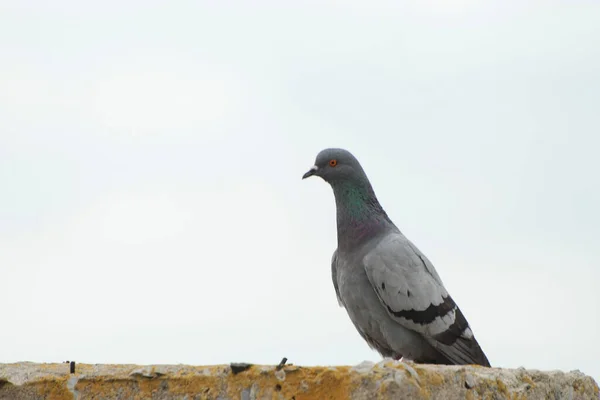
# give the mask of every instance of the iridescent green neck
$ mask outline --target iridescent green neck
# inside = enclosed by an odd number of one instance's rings
[[[342,251],[349,250],[357,246],[393,225],[385,212],[379,203],[369,182],[366,180],[337,182],[332,185],[336,201],[337,215],[338,246]]]
[[[368,219],[372,211],[373,200],[378,201],[374,198],[374,194],[370,191],[368,187],[361,186],[351,183],[343,182],[333,186],[338,213],[343,212],[344,217],[358,221]]]

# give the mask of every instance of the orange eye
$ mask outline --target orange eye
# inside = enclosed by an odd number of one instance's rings
[[[335,159],[333,159],[329,161],[329,165],[332,167],[335,167],[337,164],[337,160]]]

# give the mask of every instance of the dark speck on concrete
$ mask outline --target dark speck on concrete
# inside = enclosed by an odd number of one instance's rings
[[[231,370],[234,375],[247,370],[251,368],[252,366],[252,364],[246,363],[231,363],[230,366]]]

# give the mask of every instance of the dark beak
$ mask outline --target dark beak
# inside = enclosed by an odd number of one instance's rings
[[[314,166],[302,176],[302,179],[305,179],[312,176],[316,174],[318,170],[318,167],[316,166]]]

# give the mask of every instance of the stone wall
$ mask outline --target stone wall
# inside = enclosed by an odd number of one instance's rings
[[[600,399],[598,386],[593,379],[577,371],[565,373],[556,371],[548,372],[520,369],[513,370],[466,366],[436,366],[397,362],[386,360],[376,364],[365,362],[354,367],[303,367],[292,365],[269,366],[240,364],[208,366],[166,365],[147,366],[127,365],[103,365],[75,364],[75,373],[70,373],[70,364],[38,364],[32,363],[0,364],[0,400],[23,400],[46,399],[59,400],[113,399],[124,400],[194,400],[207,399],[220,400],[283,399],[287,400],[388,399],[553,399]]]

